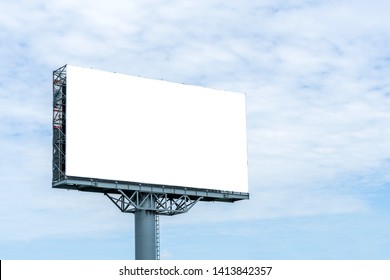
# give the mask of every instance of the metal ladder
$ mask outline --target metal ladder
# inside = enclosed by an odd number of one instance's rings
[[[160,222],[159,214],[156,213],[155,217],[156,227],[156,260],[160,260],[160,224],[159,226]]]

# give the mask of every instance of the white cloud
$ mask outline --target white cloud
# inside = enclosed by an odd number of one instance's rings
[[[356,182],[344,182],[345,178],[377,172],[381,174],[378,182],[388,182],[388,173],[384,171],[385,162],[390,158],[389,97],[389,23],[387,15],[387,2],[345,1],[251,1],[237,2],[215,1],[181,1],[156,3],[152,1],[118,1],[114,4],[103,1],[58,1],[46,2],[36,1],[3,1],[0,19],[0,62],[0,149],[1,185],[7,185],[11,192],[1,194],[3,218],[10,226],[2,235],[3,239],[11,238],[19,219],[26,223],[17,236],[24,238],[68,232],[84,232],[82,222],[92,231],[114,231],[118,222],[99,223],[110,203],[103,198],[105,206],[99,205],[87,194],[68,192],[64,201],[57,202],[62,195],[61,190],[50,190],[50,175],[51,71],[67,63],[149,77],[244,92],[247,96],[250,179],[252,186],[252,199],[232,205],[204,204],[187,215],[194,221],[195,214],[210,211],[221,211],[216,217],[202,216],[197,220],[200,224],[206,217],[211,220],[269,218],[276,217],[347,213],[370,210],[370,203],[363,195],[340,185],[340,181],[360,189],[364,187]],[[15,205],[24,207],[21,214],[8,215],[13,211],[9,196],[24,198]],[[58,217],[67,217],[62,225],[44,231],[47,224],[54,224]],[[35,221],[33,214],[43,209],[46,213]],[[85,220],[75,223],[71,217],[85,216]],[[28,185],[29,180],[36,180],[34,187]],[[84,204],[85,208],[69,213]],[[22,219],[29,212],[28,219]],[[178,217],[177,221],[187,219]]]

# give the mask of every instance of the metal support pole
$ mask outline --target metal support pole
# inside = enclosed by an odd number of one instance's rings
[[[135,217],[135,260],[160,260],[160,244],[159,237],[160,233],[159,224],[159,215],[165,215],[170,216],[188,212],[195,204],[204,197],[200,197],[191,198],[187,195],[183,195],[176,197],[170,197],[166,194],[161,194],[149,192],[144,192],[136,191],[132,192],[119,189],[117,193],[104,193],[123,213],[134,213]]]
[[[156,221],[156,211],[138,209],[134,212],[135,216],[135,260],[157,260],[157,252]],[[153,200],[152,196],[148,196],[146,203],[151,205],[155,203]]]

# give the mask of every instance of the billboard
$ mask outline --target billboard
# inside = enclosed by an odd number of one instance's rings
[[[65,178],[75,178],[89,180],[97,179],[159,186],[170,186],[203,190],[248,193],[248,183],[245,94],[144,78],[67,65],[62,68],[62,76],[58,75],[53,79],[54,97],[53,137],[58,136],[59,141],[54,141],[53,169],[58,169],[61,174],[53,177],[53,185]],[[57,156],[62,159],[56,161]]]

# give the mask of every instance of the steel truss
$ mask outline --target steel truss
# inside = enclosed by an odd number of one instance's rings
[[[66,65],[54,71],[53,72],[53,171],[53,182],[66,178],[65,173],[65,154],[66,126]]]
[[[137,191],[127,194],[123,190],[118,190],[119,194],[114,194],[104,193],[122,212],[129,213],[134,213],[139,210],[143,210],[152,211],[159,215],[165,215],[170,216],[185,213],[189,211],[195,204],[204,197],[197,197],[195,200],[186,195],[182,195],[176,198],[169,197],[167,194],[145,193]]]

